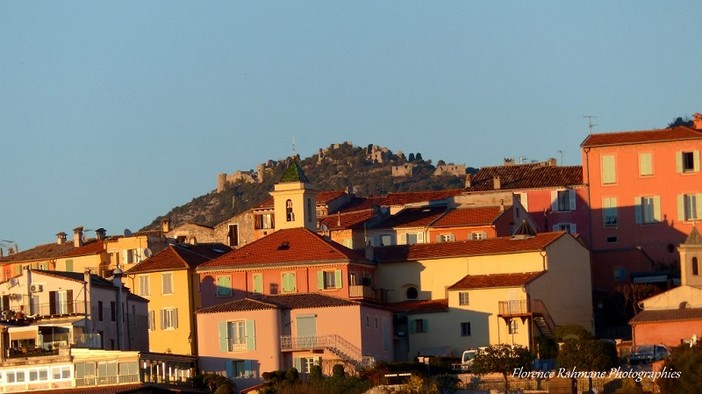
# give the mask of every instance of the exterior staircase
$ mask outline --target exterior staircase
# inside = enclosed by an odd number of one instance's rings
[[[341,336],[333,334],[329,335],[309,337],[301,337],[281,336],[281,351],[290,351],[305,350],[324,349],[337,356],[343,361],[354,366],[358,370],[371,367],[375,364],[375,359],[370,356],[363,356],[361,349]]]
[[[526,319],[531,318],[542,335],[549,338],[553,338],[556,325],[549,313],[543,301],[539,299],[533,299],[529,300],[521,299],[522,300],[499,301],[498,306],[499,310],[498,315],[506,320],[513,318],[517,318]]]
[[[533,320],[542,335],[553,340],[555,328],[555,324],[547,309],[543,301],[534,298],[531,302]]]

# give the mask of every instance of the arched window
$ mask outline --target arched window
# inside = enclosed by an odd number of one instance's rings
[[[286,218],[288,222],[294,221],[293,205],[292,200],[288,199],[287,201],[286,199]]]
[[[406,295],[407,299],[416,299],[418,296],[418,291],[416,287],[412,286],[409,286],[406,291]]]
[[[699,265],[697,257],[693,257],[692,260],[692,274],[695,275],[699,275]]]

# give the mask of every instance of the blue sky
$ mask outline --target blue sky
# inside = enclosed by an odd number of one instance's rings
[[[56,232],[105,227],[110,235],[138,229],[171,208],[215,189],[216,173],[250,169],[270,158],[279,159],[291,154],[292,139],[303,158],[330,144],[350,140],[357,145],[377,144],[406,152],[421,152],[424,158],[464,164],[475,167],[500,164],[505,156],[539,160],[563,155],[565,164],[580,164],[579,145],[588,133],[586,115],[594,115],[595,132],[660,128],[676,117],[702,111],[700,100],[702,53],[699,49],[702,7],[700,2],[606,1],[571,2],[415,1],[139,1],[2,1],[0,9],[0,238],[18,243],[21,250],[54,241]]]

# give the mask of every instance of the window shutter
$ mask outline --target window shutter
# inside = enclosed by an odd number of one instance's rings
[[[660,201],[660,196],[655,196],[654,198],[653,196],[654,208],[654,217],[655,221],[660,222],[661,220]]]
[[[574,223],[570,223],[569,225],[570,229],[569,233],[573,234],[577,233],[576,224]]]
[[[558,211],[558,191],[554,190],[552,190],[551,193],[551,206],[553,212]]]
[[[225,364],[226,372],[228,378],[232,378],[235,377],[234,374],[234,360],[225,360]]]
[[[263,281],[262,274],[255,274],[253,277],[253,291],[256,293],[263,293]]]
[[[51,291],[49,294],[50,308],[50,314],[52,315],[56,314],[56,293],[55,291]]]
[[[68,289],[67,292],[67,310],[69,314],[72,314],[74,311],[74,307],[73,303],[74,303],[73,295],[73,291],[72,289]]]
[[[246,320],[246,344],[247,350],[255,350],[255,321],[253,320]]]
[[[698,220],[702,219],[702,193],[698,193],[694,195],[695,201],[695,214],[696,214],[695,218]]]
[[[423,331],[424,333],[428,332],[428,319],[422,319],[423,325],[422,323],[423,327]]]
[[[160,312],[160,328],[162,331],[165,327],[165,319],[166,314],[164,309],[161,309]]]
[[[699,172],[700,170],[700,153],[699,151],[695,151],[693,152],[694,160],[694,170],[695,172]]]
[[[436,238],[436,242],[439,243],[442,241],[441,235],[437,235]]]
[[[636,224],[642,224],[642,214],[641,197],[635,197],[634,202],[634,206],[635,218]]]
[[[317,272],[318,291],[324,289],[324,272],[321,270]]]
[[[409,333],[412,334],[416,333],[416,320],[409,320],[408,323]]]
[[[223,352],[227,352],[228,350],[228,326],[227,328],[228,323],[226,321],[222,321],[220,322],[219,323],[219,337],[220,351]]]
[[[244,360],[244,371],[245,377],[254,377],[253,363],[252,360]]]
[[[677,197],[677,206],[678,220],[680,221],[684,221],[685,219],[685,202],[684,195],[682,194],[678,194]]]
[[[172,319],[173,319],[172,323],[172,327],[174,328],[178,328],[178,309],[176,308],[172,310]]]
[[[336,288],[343,288],[342,274],[342,270],[336,270],[335,273],[335,282]]]
[[[424,234],[423,232],[419,232],[418,234],[417,232],[417,242],[420,243],[424,243]]]
[[[302,368],[302,359],[300,358],[294,358],[294,368],[297,369],[298,372],[301,372]]]
[[[570,211],[575,211],[576,209],[576,195],[575,190],[569,190],[569,207]]]
[[[675,155],[676,163],[676,171],[677,173],[681,173],[683,172],[682,159],[682,153],[681,151],[677,151]]]

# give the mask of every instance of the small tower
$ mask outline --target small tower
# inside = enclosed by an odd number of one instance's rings
[[[276,230],[305,227],[316,233],[317,222],[316,215],[316,192],[300,167],[296,160],[293,160],[281,177],[280,181],[274,186],[274,191],[270,193],[274,199],[274,213]]]
[[[681,267],[681,285],[685,285],[702,287],[702,236],[695,226],[693,226],[692,230],[684,243],[679,246],[680,261]]]

